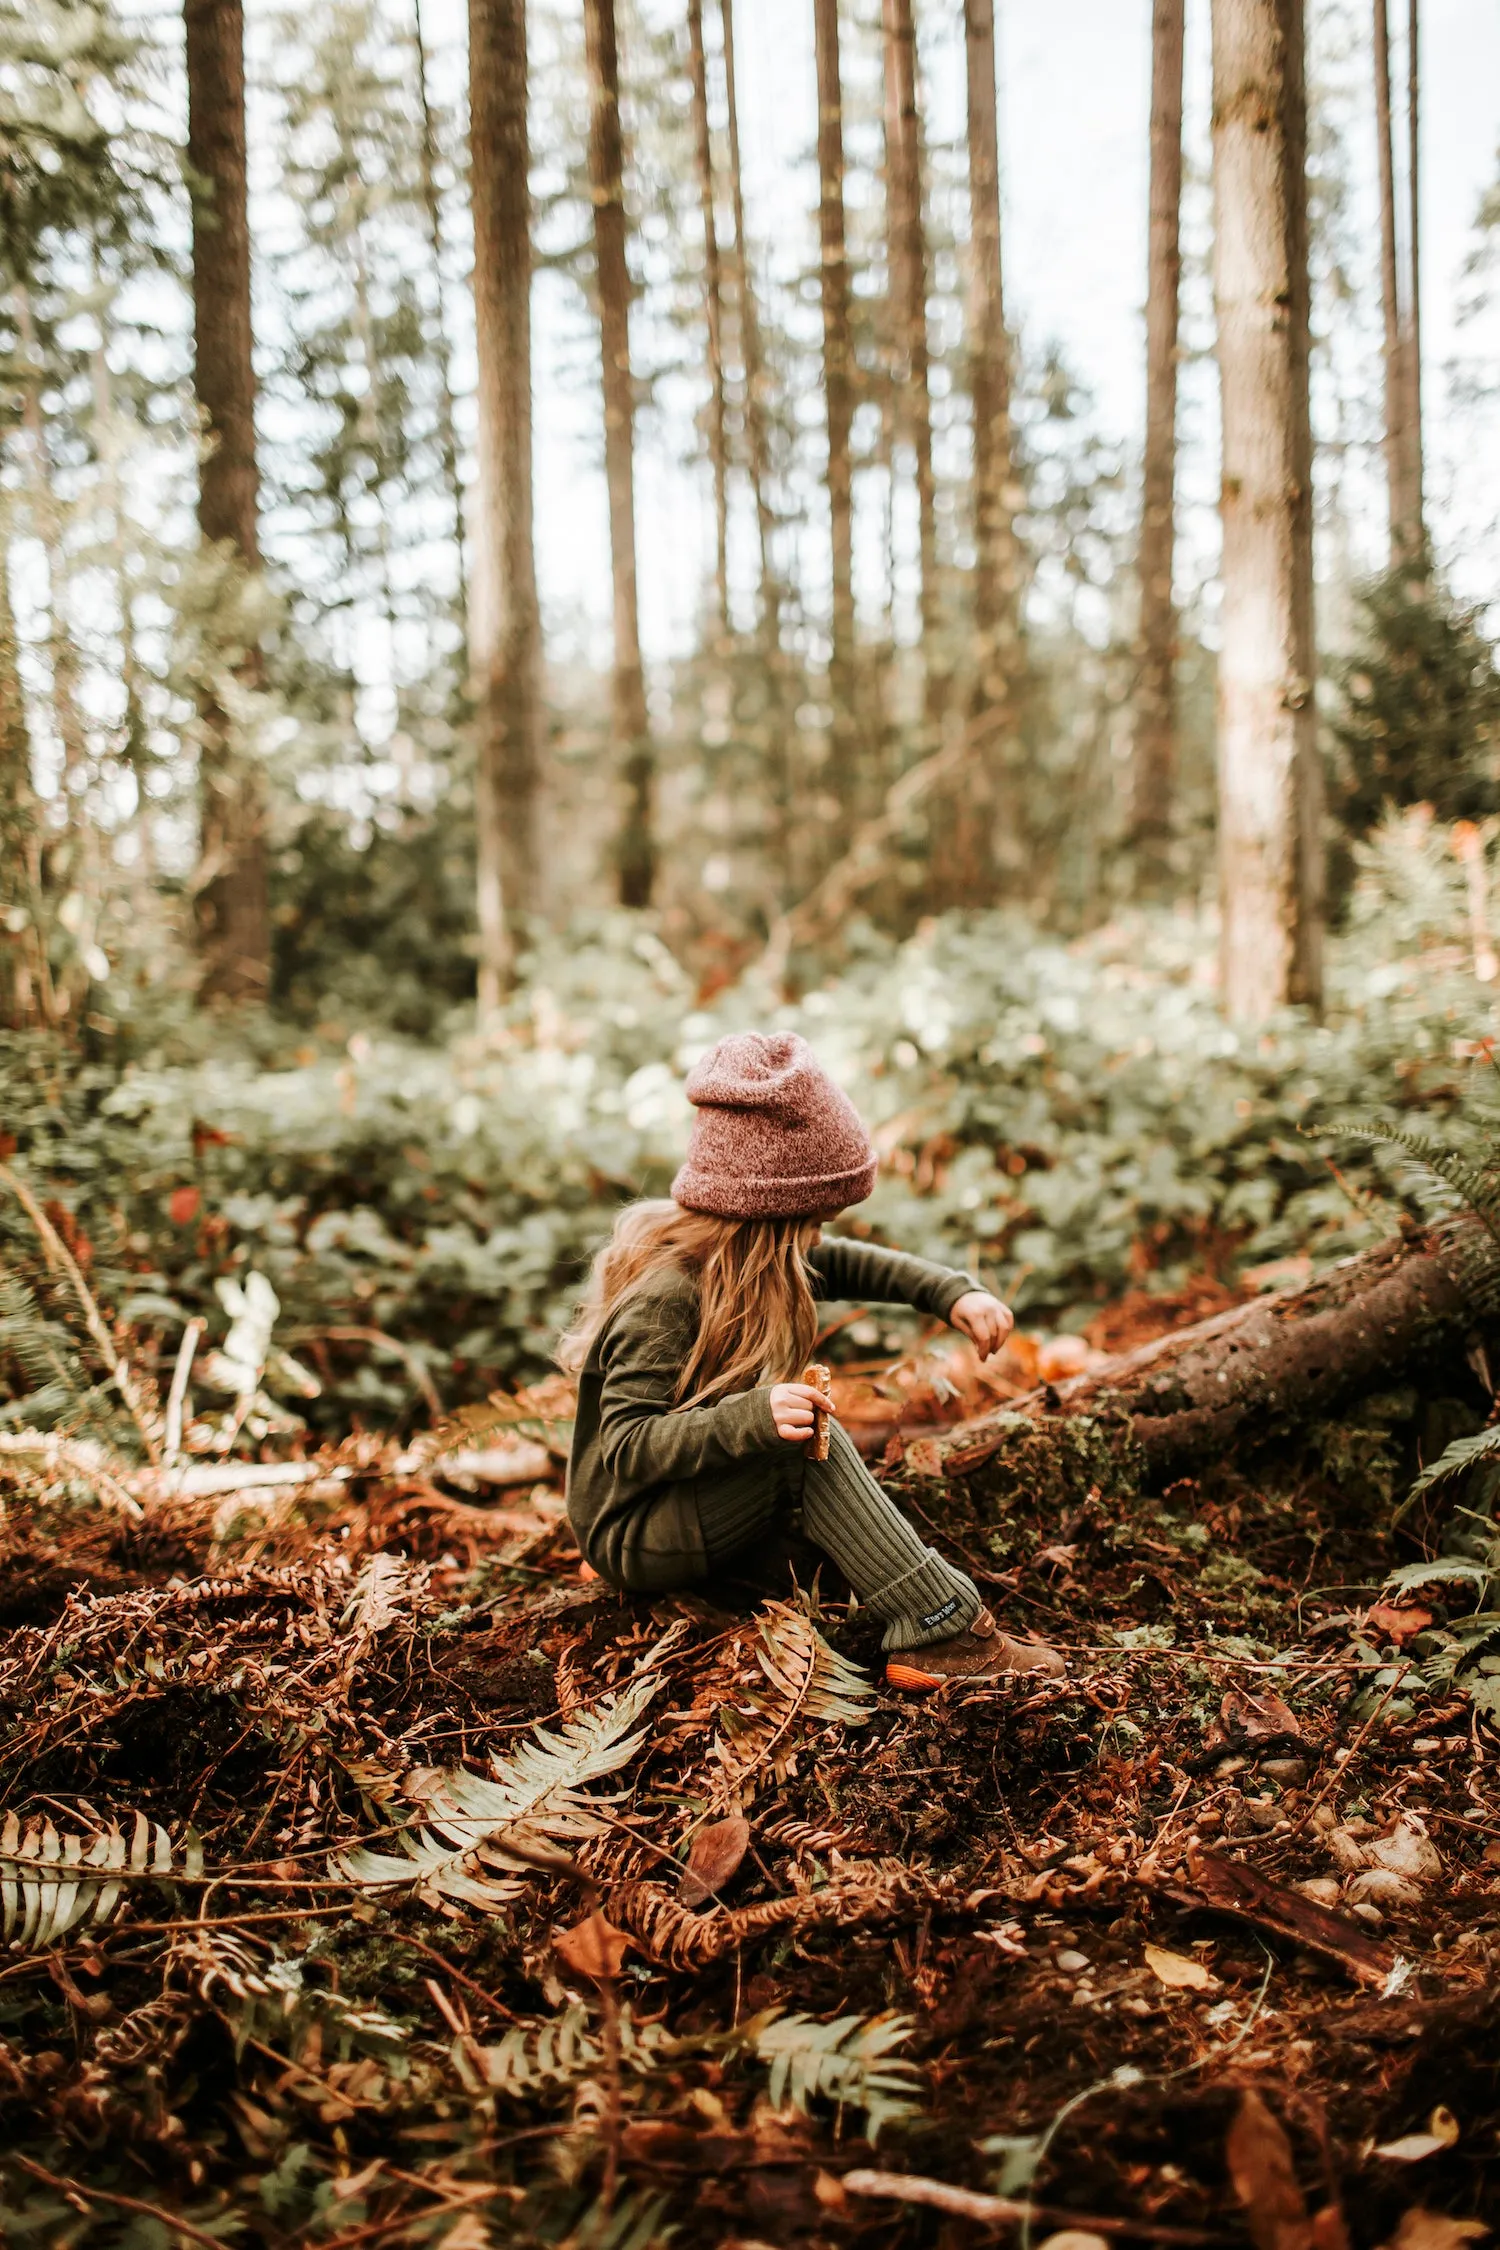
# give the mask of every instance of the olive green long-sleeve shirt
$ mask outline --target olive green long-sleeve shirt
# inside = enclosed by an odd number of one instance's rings
[[[653,1275],[621,1305],[595,1340],[581,1373],[568,1480],[568,1516],[585,1556],[611,1584],[639,1582],[632,1551],[642,1539],[650,1541],[654,1582],[688,1585],[702,1579],[708,1567],[698,1505],[719,1476],[761,1456],[774,1482],[800,1449],[775,1432],[768,1383],[699,1407],[673,1410],[677,1384],[696,1337],[698,1294],[691,1274],[675,1268]],[[968,1275],[914,1256],[838,1237],[818,1243],[808,1259],[818,1300],[900,1303],[945,1320],[960,1297],[981,1286]]]

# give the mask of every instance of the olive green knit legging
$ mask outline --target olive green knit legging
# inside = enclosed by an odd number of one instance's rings
[[[865,1607],[886,1625],[883,1644],[888,1651],[913,1649],[967,1629],[983,1605],[971,1580],[923,1543],[867,1469],[846,1431],[833,1423],[828,1461],[816,1462],[792,1447],[694,1482],[692,1488],[711,1576],[732,1574],[735,1563],[799,1506],[806,1536],[834,1561]]]

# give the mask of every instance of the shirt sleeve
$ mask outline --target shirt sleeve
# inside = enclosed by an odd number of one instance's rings
[[[982,1287],[971,1275],[900,1251],[834,1236],[821,1241],[808,1256],[817,1297],[828,1300],[907,1304],[936,1318],[947,1320],[953,1306],[963,1295]]]
[[[784,1446],[771,1416],[769,1384],[701,1406],[674,1411],[675,1389],[691,1338],[686,1329],[676,1334],[677,1323],[649,1320],[621,1322],[604,1340],[600,1352],[602,1379],[599,1415],[599,1455],[608,1474],[622,1487],[639,1490],[655,1484],[686,1480]]]

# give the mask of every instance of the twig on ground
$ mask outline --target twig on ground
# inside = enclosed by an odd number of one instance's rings
[[[224,2250],[223,2240],[153,2202],[96,2188],[57,2174],[22,2154],[13,2151],[9,2160],[21,2169],[64,2195],[76,2207],[80,2201],[101,2204],[152,2218],[170,2232],[207,2246],[207,2250]]]
[[[925,2176],[858,2168],[843,2175],[840,2184],[845,2194],[927,2207],[958,2217],[996,2226],[1037,2221],[1089,2232],[1126,2235],[1167,2244],[1194,2245],[1209,2244],[1216,2238],[1202,2230],[1158,2224],[1154,2221],[1102,2216],[962,2189]]]

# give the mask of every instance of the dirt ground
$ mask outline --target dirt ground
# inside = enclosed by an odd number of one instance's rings
[[[1056,1437],[1056,1478],[993,1469],[944,1489],[922,1475],[921,1432],[938,1410],[906,1367],[911,1416],[870,1432],[913,1511],[982,1581],[1004,1623],[1065,1648],[1070,1675],[906,1699],[883,1690],[871,1625],[819,1594],[624,1602],[580,1578],[552,1474],[498,1492],[366,1438],[303,1468],[303,1482],[113,1510],[83,1504],[65,1477],[8,1495],[0,1610],[5,1955],[0,1960],[0,2214],[15,2243],[574,2243],[587,2250],[677,2245],[1141,2241],[1433,2250],[1481,2238],[1500,2213],[1500,1750],[1480,1711],[1423,1674],[1421,1634],[1443,1610],[1380,1598],[1388,1568],[1431,1547],[1431,1516],[1392,1529],[1393,1502],[1435,1412],[1475,1419],[1476,1400],[1377,1399],[1278,1460],[1230,1462],[1157,1495],[1112,1480],[1078,1433]]]

